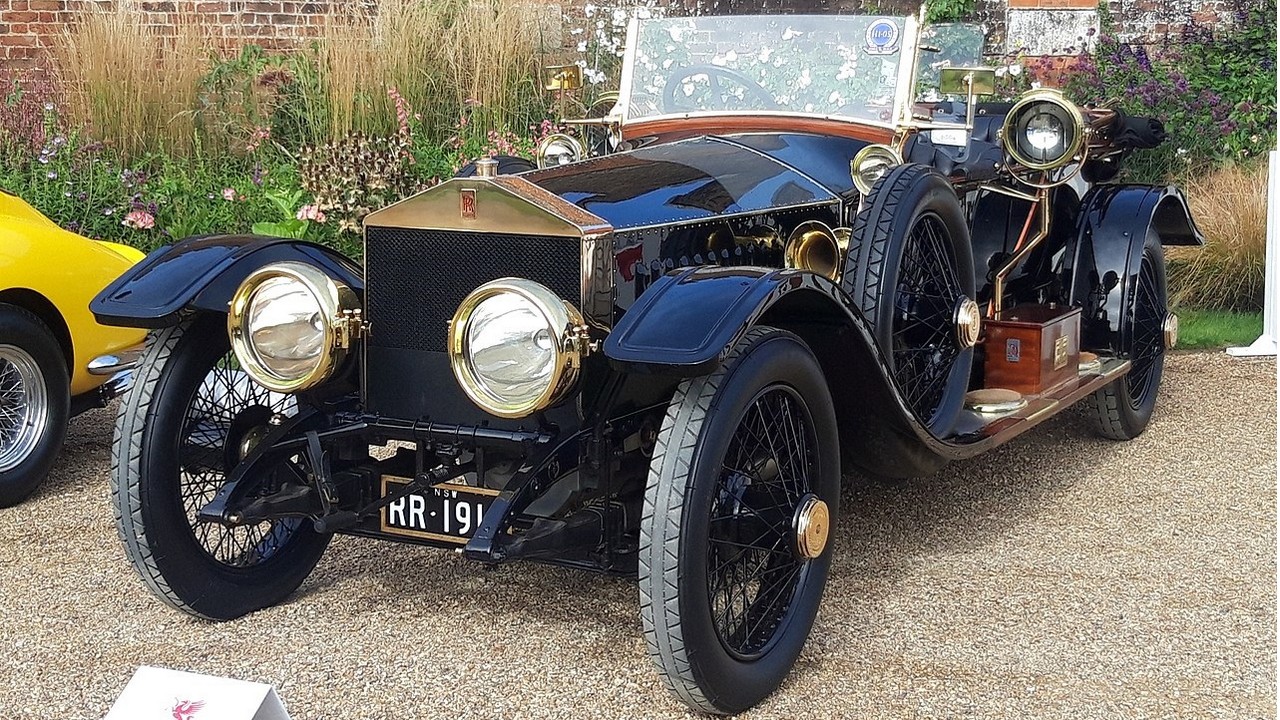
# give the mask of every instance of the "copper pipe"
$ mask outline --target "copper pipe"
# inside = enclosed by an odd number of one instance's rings
[[[1040,190],[1037,194],[1019,242],[1015,247],[1015,253],[996,274],[993,284],[993,291],[988,316],[998,319],[1002,310],[1005,278],[1049,235],[1048,190]],[[1030,225],[1032,215],[1038,208],[1040,216],[1040,229],[1024,246],[1022,242]]]

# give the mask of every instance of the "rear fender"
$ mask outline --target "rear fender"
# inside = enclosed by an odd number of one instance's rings
[[[91,310],[101,324],[147,328],[159,328],[177,324],[186,311],[227,312],[229,301],[243,279],[262,265],[285,261],[300,261],[317,267],[351,287],[359,296],[363,296],[363,278],[359,266],[339,253],[310,242],[280,238],[244,235],[219,235],[192,238],[156,250],[104,289],[90,304]]]
[[[1066,249],[1063,270],[1068,304],[1082,307],[1082,348],[1116,354],[1122,354],[1130,320],[1127,300],[1139,268],[1144,244],[1149,234],[1153,234],[1164,245],[1204,245],[1204,237],[1195,224],[1183,195],[1177,188],[1139,185],[1098,185],[1088,192],[1082,201],[1075,236]]]
[[[739,338],[753,326],[766,325],[790,330],[806,341],[821,364],[835,403],[845,458],[865,470],[887,476],[915,476],[929,474],[945,463],[941,445],[917,422],[891,379],[892,375],[866,321],[837,286],[822,277],[803,271],[741,267],[733,268],[693,268],[658,279],[632,306],[605,340],[604,353],[618,370],[629,373],[652,373],[685,378],[713,373]]]

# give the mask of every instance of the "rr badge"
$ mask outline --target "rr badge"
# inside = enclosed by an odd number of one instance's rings
[[[476,189],[460,189],[460,209],[461,217],[465,219],[475,219],[477,206]]]
[[[1011,363],[1019,363],[1021,358],[1021,344],[1020,339],[1014,338],[1010,338],[1006,340],[1006,362]]]

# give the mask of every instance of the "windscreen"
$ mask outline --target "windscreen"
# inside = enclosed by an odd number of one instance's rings
[[[901,64],[910,60],[901,53],[907,23],[901,17],[777,15],[649,19],[639,21],[624,71],[628,120],[685,113],[782,112],[844,117],[864,121],[890,123],[900,76]]]

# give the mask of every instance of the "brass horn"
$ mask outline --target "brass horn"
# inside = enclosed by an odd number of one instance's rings
[[[735,248],[755,246],[771,250],[780,248],[781,239],[777,231],[770,227],[762,225],[758,225],[750,228],[741,235],[736,234],[728,225],[722,225],[709,234],[706,239],[706,249],[715,256],[719,256],[723,252],[733,252]]]
[[[802,269],[810,271],[834,281],[838,280],[842,271],[849,244],[851,229],[842,227],[833,229],[821,221],[812,220],[801,223],[793,230],[788,239],[785,254],[785,263],[788,268]]]

